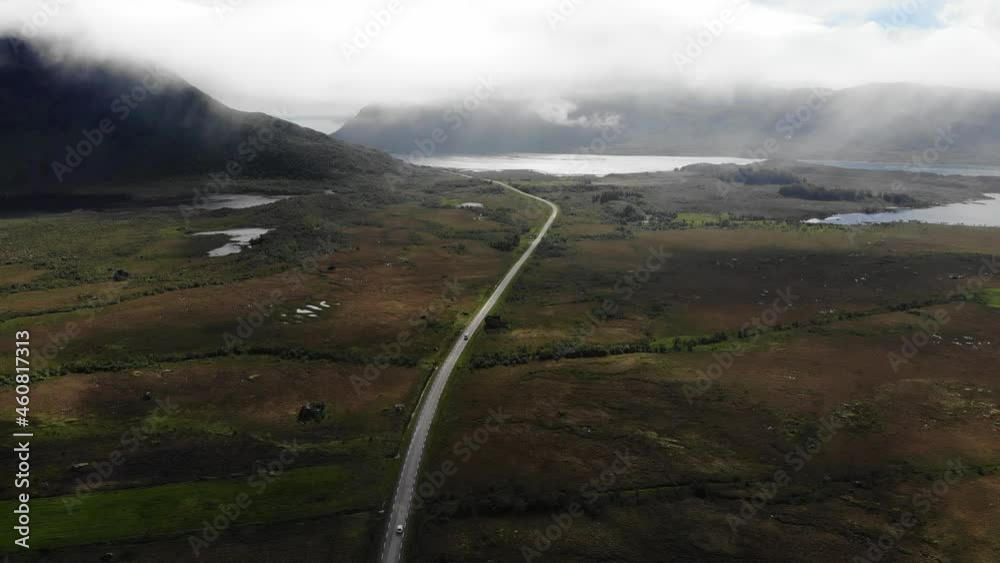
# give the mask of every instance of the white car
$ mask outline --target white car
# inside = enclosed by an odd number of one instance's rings
[[[402,535],[403,533],[403,526],[401,525],[397,525],[395,532],[398,535]]]
[[[464,340],[467,341],[469,340],[470,336],[467,332],[464,336]]]

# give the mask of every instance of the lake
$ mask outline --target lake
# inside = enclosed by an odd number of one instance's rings
[[[837,215],[821,220],[816,218],[806,222],[812,224],[858,225],[915,221],[926,223],[954,225],[1000,227],[1000,194],[987,194],[988,200],[976,201],[923,209],[904,209],[872,214],[857,213]]]
[[[218,231],[195,233],[194,236],[226,235],[230,237],[230,241],[221,247],[209,251],[208,256],[213,257],[221,257],[239,253],[257,239],[271,231],[273,229],[251,228],[245,228],[243,229],[234,229],[222,231]]]
[[[476,172],[491,171],[528,170],[558,176],[628,174],[655,172],[667,172],[690,165],[700,163],[749,165],[759,160],[721,156],[658,156],[516,153],[499,155],[445,155],[419,159],[414,163],[433,167],[459,169]],[[914,165],[906,163],[878,163],[854,161],[806,160],[804,162],[848,169],[878,171],[915,171]],[[988,176],[1000,177],[1000,167],[986,166],[929,166],[921,172],[941,175]],[[395,155],[400,159],[415,162],[404,155]]]
[[[518,153],[514,154],[473,156],[451,155],[419,159],[418,164],[436,167],[476,171],[530,170],[556,176],[628,174],[673,171],[678,168],[699,163],[748,165],[759,161],[733,157],[694,157]],[[855,225],[914,221],[941,224],[1000,227],[1000,195],[993,194],[986,200],[962,203],[924,209],[900,209],[882,213],[868,214],[859,213],[838,215],[824,219],[811,219],[808,223],[823,224]],[[913,165],[902,163],[879,163],[844,161],[803,161],[850,169],[880,171],[910,171]],[[978,166],[936,166],[927,168],[924,172],[945,175],[982,176],[1000,176],[1000,167]]]
[[[470,171],[486,171],[529,170],[541,173],[559,176],[629,174],[652,172],[673,171],[678,168],[698,163],[747,165],[757,161],[749,159],[730,157],[703,157],[604,155],[518,153],[513,154],[476,156],[450,155],[418,159],[417,164],[442,168],[460,169]],[[406,156],[398,157],[410,161]]]
[[[197,203],[194,207],[201,210],[236,209],[243,209],[267,205],[289,198],[290,196],[270,196],[250,194],[219,194],[205,197],[203,202]]]

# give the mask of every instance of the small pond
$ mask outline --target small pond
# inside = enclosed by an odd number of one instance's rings
[[[234,229],[222,231],[218,231],[195,233],[195,236],[225,235],[230,237],[230,241],[221,247],[209,251],[208,255],[211,257],[221,257],[239,253],[254,241],[273,229],[251,228],[244,228],[242,229]]]
[[[856,213],[837,215],[824,219],[811,219],[806,223],[815,224],[857,225],[915,221],[925,223],[955,225],[1000,227],[1000,194],[985,194],[989,199],[922,209],[898,209],[874,214]]]

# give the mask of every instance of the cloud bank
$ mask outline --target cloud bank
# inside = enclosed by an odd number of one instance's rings
[[[1000,91],[1000,4],[992,0],[846,0],[828,4],[809,0],[703,0],[687,2],[654,0],[377,0],[342,2],[321,0],[11,0],[0,6],[0,31],[59,41],[69,53],[90,57],[155,62],[168,67],[227,104],[238,108],[275,113],[280,107],[303,123],[328,131],[367,104],[420,104],[469,95],[485,76],[502,83],[500,97],[537,100],[554,120],[564,115],[557,102],[564,97],[650,92],[679,87],[721,92],[736,86],[818,86],[840,88],[875,82],[910,82]]]

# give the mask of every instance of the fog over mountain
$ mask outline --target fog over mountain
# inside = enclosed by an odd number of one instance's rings
[[[48,11],[37,0],[10,0],[0,5],[0,33],[60,41],[62,52],[93,58],[155,63],[172,70],[230,108],[269,113],[284,107],[292,120],[330,134],[367,106],[408,107],[436,105],[471,95],[482,78],[492,77],[499,85],[495,99],[528,100],[534,106],[586,105],[588,101],[660,96],[663,91],[686,89],[698,96],[731,97],[748,88],[848,88],[877,83],[906,83],[1000,91],[1000,38],[1000,4],[992,0],[850,0],[830,3],[807,0],[705,0],[697,2],[665,2],[657,0],[466,0],[329,2],[322,0],[98,0],[50,1]]]
[[[529,101],[475,99],[424,107],[367,107],[335,134],[338,138],[417,158],[437,154],[483,154],[513,152],[574,152],[595,150],[612,154],[717,155],[756,158],[800,158],[908,162],[933,147],[940,163],[992,163],[1000,147],[1000,95],[988,92],[904,84],[877,84],[841,90],[811,89],[788,90],[748,88],[730,96],[708,96],[692,91],[667,91],[657,94],[587,98],[542,107]],[[443,133],[434,138],[436,128]]]
[[[587,0],[411,3],[404,0],[339,3],[317,1],[80,0],[75,2],[12,0],[0,6],[0,33],[8,33],[6,56],[21,67],[0,69],[6,85],[5,144],[19,161],[4,172],[8,181],[101,177],[118,158],[117,175],[204,170],[216,165],[267,113],[346,140],[397,153],[491,153],[515,151],[565,152],[587,146],[609,126],[620,130],[604,150],[615,153],[696,154],[906,161],[948,135],[941,161],[982,162],[996,152],[1000,74],[986,70],[1000,68],[1000,6],[985,0],[851,1],[825,4],[792,0],[711,0],[695,3]],[[64,149],[83,129],[95,127],[151,64],[176,84],[168,101],[152,95],[109,141],[115,150],[100,151],[72,173],[54,174],[52,162],[72,158]],[[288,128],[283,140],[331,152],[339,163],[355,161],[358,153],[308,130]],[[268,162],[289,149],[261,159],[260,170],[324,176],[316,161]],[[44,44],[45,69],[60,68],[54,89],[45,92],[48,71],[26,70],[24,52]],[[131,141],[156,136],[154,144]]]

